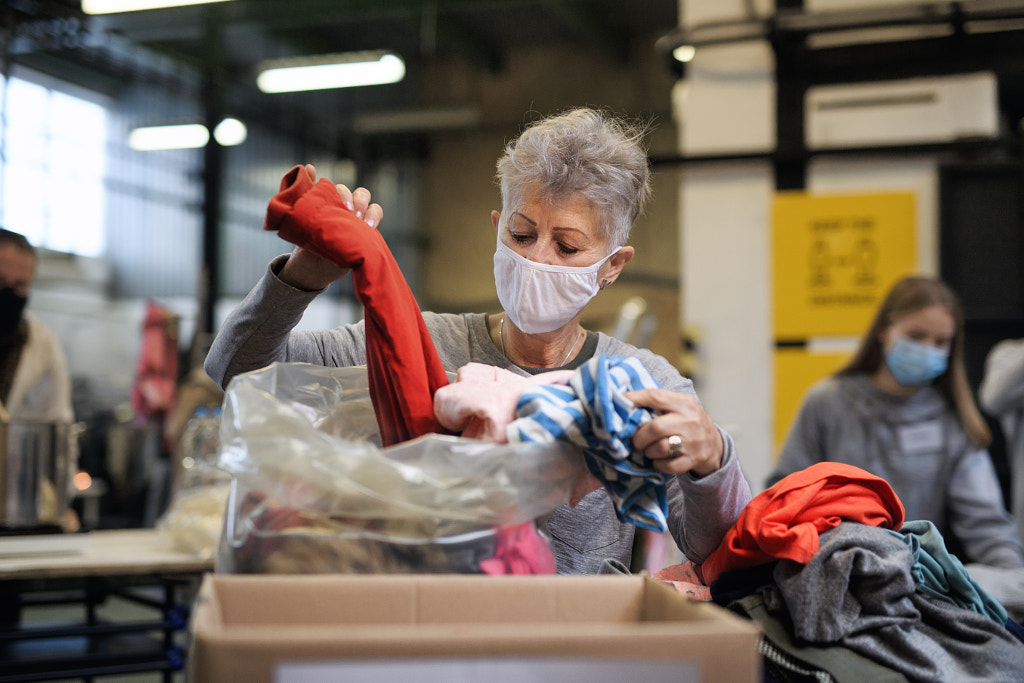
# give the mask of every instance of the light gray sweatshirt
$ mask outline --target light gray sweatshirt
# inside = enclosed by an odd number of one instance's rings
[[[986,357],[984,377],[978,392],[979,401],[984,409],[999,420],[1005,438],[1011,478],[1011,511],[1017,521],[1022,543],[1024,543],[1024,339],[1011,339],[1002,341],[995,345]]]
[[[961,560],[1001,567],[1024,567],[1024,555],[1014,522],[1004,507],[1000,486],[989,453],[972,444],[947,401],[931,385],[920,389],[907,398],[897,398],[878,390],[866,375],[829,377],[810,388],[783,446],[776,466],[765,483],[769,487],[785,476],[820,461],[833,461],[854,465],[888,481],[905,506],[907,520],[930,520],[948,542],[951,537],[963,547],[967,557]]]
[[[225,389],[233,376],[279,362],[305,362],[335,367],[366,364],[364,322],[327,330],[293,331],[307,306],[319,292],[306,292],[287,285],[277,277],[286,255],[273,260],[265,275],[226,320],[216,336],[205,364],[206,372]],[[741,470],[732,436],[720,429],[725,447],[721,469],[698,480],[687,474],[674,477],[668,485],[669,529],[683,553],[697,565],[714,550],[752,496]],[[554,511],[547,520],[559,574],[598,574],[605,559],[615,559],[630,567],[635,527],[619,521],[608,493],[603,488],[589,494],[573,508],[566,505]],[[491,364],[522,375],[529,374],[506,359],[489,337],[485,314],[436,314],[427,312],[422,315],[444,368],[451,373],[469,362]],[[696,396],[691,381],[681,376],[665,358],[599,333],[595,353],[638,357],[661,387]]]

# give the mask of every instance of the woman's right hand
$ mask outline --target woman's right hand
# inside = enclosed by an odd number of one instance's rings
[[[296,247],[278,275],[281,280],[294,287],[308,291],[319,291],[348,274],[349,269],[341,267],[331,261],[305,249]],[[363,219],[370,227],[377,228],[383,216],[383,210],[379,204],[371,203],[371,193],[365,188],[358,188],[353,191],[343,184],[337,184],[336,187],[345,206],[359,218]],[[311,164],[306,164],[305,169],[313,183],[318,182],[315,167]]]

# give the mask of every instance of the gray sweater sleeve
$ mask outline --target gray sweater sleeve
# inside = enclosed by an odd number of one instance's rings
[[[340,367],[365,364],[365,341],[362,322],[330,330],[294,331],[307,307],[322,290],[310,292],[297,289],[284,283],[276,276],[288,256],[284,255],[274,259],[261,279],[239,305],[231,312],[218,332],[205,362],[205,370],[212,379],[225,388],[235,375],[263,368],[274,362],[303,362]]]
[[[954,536],[959,539],[971,561],[995,567],[1012,568],[1024,567],[1024,554],[1013,519],[1004,507],[999,482],[991,458],[985,449],[972,449],[958,463],[948,484],[950,528]]]
[[[677,544],[687,557],[696,564],[700,563],[716,548],[751,498],[750,487],[740,468],[738,455],[731,435],[719,427],[725,447],[721,469],[697,480],[689,474],[677,475],[668,486],[669,519],[670,531]]]

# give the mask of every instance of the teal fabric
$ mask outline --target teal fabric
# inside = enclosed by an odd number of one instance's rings
[[[899,532],[889,532],[903,539],[910,549],[914,557],[914,564],[910,570],[918,591],[949,602],[960,607],[987,615],[1001,625],[1005,624],[1008,615],[1004,607],[990,595],[972,578],[958,558],[948,552],[944,539],[933,523],[926,520],[913,520],[905,523]]]

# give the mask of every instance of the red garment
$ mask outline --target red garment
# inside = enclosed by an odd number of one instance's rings
[[[171,412],[175,403],[178,376],[178,358],[177,317],[153,302],[149,302],[144,323],[141,348],[137,361],[136,377],[131,396],[132,406],[137,416],[142,419],[148,419],[165,416]]]
[[[802,563],[807,563],[819,548],[819,534],[837,526],[844,520],[896,530],[902,527],[905,511],[901,501],[886,481],[855,466],[833,462],[821,462],[791,474],[755,497],[749,502],[716,550],[700,565],[699,571],[706,585],[710,586],[723,572],[751,567],[777,559],[789,559]]]
[[[433,393],[449,382],[412,293],[382,236],[345,207],[335,186],[328,179],[321,179],[314,185],[302,166],[296,166],[284,176],[279,193],[269,201],[264,229],[276,231],[284,239],[342,266],[352,269],[356,293],[364,308],[367,363],[371,396],[384,445],[388,446],[432,432],[446,433],[434,418]]]

